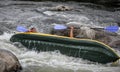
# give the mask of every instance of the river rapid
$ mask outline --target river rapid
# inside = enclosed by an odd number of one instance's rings
[[[26,1],[28,2],[20,1],[0,1],[0,44],[0,48],[9,50],[17,56],[23,68],[22,72],[120,72],[120,61],[117,62],[117,64],[110,64],[112,63],[107,64],[103,64],[95,63],[85,60],[84,60],[81,58],[76,58],[63,55],[58,51],[48,52],[38,52],[33,50],[29,50],[27,49],[19,43],[13,43],[9,41],[10,37],[16,33],[16,26],[20,25],[25,27],[28,28],[33,26],[36,27],[39,32],[46,33],[50,33],[51,28],[53,25],[54,24],[66,24],[72,22],[77,23],[75,22],[80,23],[84,25],[91,25],[95,26],[104,27],[110,25],[118,25],[116,24],[120,23],[120,11],[115,8],[107,8],[103,6],[89,3],[85,3],[69,2],[64,3],[60,2],[59,3],[55,2],[34,2]],[[69,11],[55,11],[50,9],[58,5],[66,5],[73,8],[73,10]],[[120,51],[117,49],[115,49],[118,55],[120,55]],[[119,30],[118,33],[120,33]]]

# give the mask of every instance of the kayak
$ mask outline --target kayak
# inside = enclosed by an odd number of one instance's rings
[[[78,57],[83,58],[83,59],[91,61],[105,64],[108,63],[117,61],[120,57],[117,54],[114,49],[113,49],[107,45],[101,42],[95,40],[87,39],[70,38],[70,37],[61,36],[49,34],[40,33],[24,32],[22,33],[18,33],[12,36],[10,39],[11,42],[19,42],[23,45],[29,49],[40,51],[52,51],[59,50],[61,54],[68,55],[66,56]]]

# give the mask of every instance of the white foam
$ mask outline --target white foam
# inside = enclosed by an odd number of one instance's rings
[[[39,53],[37,52],[32,50],[28,50],[24,48],[19,48],[15,46],[12,44],[11,43],[9,40],[12,35],[13,34],[4,33],[4,35],[1,35],[0,38],[2,41],[0,43],[0,48],[6,49],[14,53],[18,58],[20,62],[23,67],[35,66],[42,67],[47,66],[45,67],[55,68],[59,69],[60,68],[67,70],[69,69],[74,71],[74,72],[78,71],[77,72],[83,71],[81,72],[119,72],[120,62],[118,66],[113,67],[109,64],[101,65],[103,64],[93,63],[89,61],[85,60],[84,60],[81,58],[77,58],[66,56],[62,54],[58,51],[48,52],[39,52]],[[116,52],[119,53],[120,56],[120,52],[118,51]]]
[[[0,39],[3,40],[9,40],[10,38],[13,34],[7,33],[5,31],[3,35],[0,35]]]

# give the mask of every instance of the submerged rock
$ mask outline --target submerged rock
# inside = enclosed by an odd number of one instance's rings
[[[22,68],[17,58],[14,54],[9,51],[1,49],[0,50],[0,72],[19,72]]]

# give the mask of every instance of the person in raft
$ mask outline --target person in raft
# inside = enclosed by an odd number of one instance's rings
[[[36,28],[35,27],[31,27],[33,28],[29,28],[31,29],[26,32],[37,32]]]

